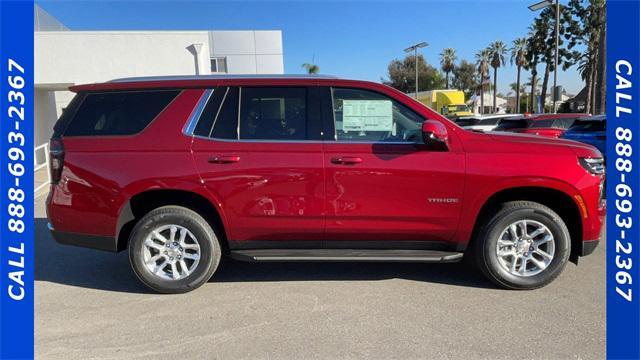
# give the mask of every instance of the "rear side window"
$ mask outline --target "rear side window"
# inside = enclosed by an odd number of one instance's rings
[[[240,118],[240,139],[273,140],[307,140],[307,88],[272,88],[241,88]]]
[[[93,93],[87,93],[64,132],[64,136],[93,136],[116,135],[132,135],[141,131],[179,94],[180,90],[160,90],[156,91],[140,91]]]

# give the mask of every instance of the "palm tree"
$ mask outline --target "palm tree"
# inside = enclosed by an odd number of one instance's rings
[[[497,83],[497,69],[505,64],[505,56],[507,52],[507,48],[504,42],[498,40],[492,43],[491,43],[488,49],[490,53],[491,59],[490,64],[494,71],[494,76],[493,80],[494,82],[493,101],[493,105],[492,112],[495,112],[497,103],[496,101]]]
[[[539,79],[532,70],[532,74],[524,85],[524,87],[529,87],[531,90],[531,96],[529,102],[529,97],[527,97],[527,103],[530,104],[530,110],[528,105],[526,110],[535,113],[536,111],[536,97],[540,92],[540,88]]]
[[[520,101],[521,87],[521,68],[527,65],[526,51],[527,52],[527,38],[518,38],[513,41],[513,46],[511,49],[511,65],[515,64],[517,69],[517,81],[514,85],[515,85],[514,91],[516,92],[516,104],[517,112],[520,112]]]
[[[302,67],[305,68],[308,74],[318,74],[320,70],[319,66],[315,64],[311,63],[306,63],[302,64]]]
[[[515,100],[515,109],[516,113],[520,113],[521,112],[520,99],[520,94],[524,93],[526,90],[524,84],[518,83],[511,83],[509,86],[513,93],[516,95]]]
[[[457,58],[455,51],[455,49],[451,48],[445,48],[440,54],[440,62],[443,72],[445,72],[446,88],[449,89],[449,73],[454,70],[455,66],[455,62]]]
[[[489,64],[491,59],[490,56],[491,55],[488,49],[484,49],[477,52],[475,56],[476,58],[476,64],[478,68],[478,73],[480,77],[480,88],[481,114],[485,113],[484,112],[484,89],[485,81],[488,77],[489,71]]]

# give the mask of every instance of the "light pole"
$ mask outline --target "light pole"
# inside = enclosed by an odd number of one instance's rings
[[[422,48],[428,46],[428,43],[424,42],[423,42],[416,44],[409,47],[404,50],[407,53],[414,52],[415,66],[415,98],[418,99],[418,63],[417,52],[419,48]]]
[[[557,77],[558,72],[559,50],[559,24],[560,4],[560,0],[544,0],[528,7],[532,11],[537,11],[550,6],[555,5],[556,14],[555,25],[555,44],[554,75],[554,85],[552,93],[553,105],[553,113],[557,113],[556,103]],[[543,103],[546,99],[542,99]]]

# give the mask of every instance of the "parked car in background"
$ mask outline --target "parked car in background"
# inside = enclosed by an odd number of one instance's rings
[[[583,117],[576,120],[570,128],[561,136],[566,139],[573,140],[592,145],[599,149],[604,156],[606,152],[606,115],[597,115],[595,116]]]
[[[561,114],[545,114],[537,115],[527,118],[527,128],[522,128],[512,129],[509,131],[537,135],[548,137],[557,138],[561,136],[567,129],[571,127],[576,120],[581,117],[587,116],[590,114],[570,114],[565,113]]]
[[[489,115],[467,116],[458,118],[455,120],[456,124],[467,130],[478,131],[485,132],[492,131],[499,125],[502,120],[509,119],[511,120],[522,119],[525,117],[519,114],[498,114],[496,115]]]
[[[522,117],[518,118],[506,118],[499,120],[498,125],[491,131],[500,132],[500,131],[507,132],[516,132],[520,129],[525,129],[529,124],[529,123],[526,117]]]
[[[137,78],[70,87],[77,94],[56,123],[50,145],[52,185],[47,200],[48,228],[59,243],[117,252],[127,250],[134,273],[150,288],[163,293],[183,293],[201,286],[213,276],[223,255],[250,262],[289,261],[322,261],[457,262],[466,257],[474,260],[481,271],[499,286],[511,289],[532,289],[547,285],[560,275],[568,261],[592,253],[598,243],[605,209],[601,189],[604,171],[602,155],[591,146],[568,140],[465,131],[439,114],[397,90],[379,83],[314,76],[216,76]]]

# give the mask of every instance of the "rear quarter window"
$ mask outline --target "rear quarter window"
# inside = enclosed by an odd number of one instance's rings
[[[69,120],[64,131],[64,136],[97,136],[120,135],[132,135],[140,132],[179,94],[180,90],[158,90],[156,91],[134,91],[120,92],[86,93],[75,111],[73,118]]]

